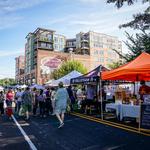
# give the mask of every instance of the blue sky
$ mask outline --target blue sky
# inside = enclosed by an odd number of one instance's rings
[[[136,13],[141,12],[145,9],[147,4],[142,5],[141,3],[137,3],[131,7],[125,5],[124,7],[118,10],[113,4],[106,4],[106,0],[0,0],[0,78],[7,77],[15,77],[15,57],[21,54],[24,54],[25,40],[26,35],[30,32],[32,32],[38,27],[46,28],[54,30],[58,33],[64,35],[69,38],[75,37],[75,34],[81,31],[87,32],[89,30],[107,34],[116,36],[122,41],[126,39],[124,31],[126,30],[131,33],[134,33],[134,31],[130,29],[119,29],[118,26],[132,19],[132,14]],[[127,48],[123,45],[123,51],[127,53]]]

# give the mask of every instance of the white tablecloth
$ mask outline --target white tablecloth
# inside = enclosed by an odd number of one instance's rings
[[[108,103],[110,104],[106,104],[106,108],[105,109],[107,113],[109,110],[116,110],[116,112],[117,118],[119,116],[120,112],[120,105],[122,104],[116,103]]]
[[[131,105],[124,104],[120,105],[121,106],[120,109],[120,120],[124,119],[122,118],[124,117],[128,117],[139,118],[140,114],[140,106],[135,105]]]
[[[128,117],[139,118],[140,114],[140,106],[134,105],[123,104],[117,103],[108,103],[110,104],[106,104],[106,112],[108,112],[110,110],[116,110],[116,114],[119,119],[119,115],[120,116],[120,120],[124,119],[122,118],[124,117]]]

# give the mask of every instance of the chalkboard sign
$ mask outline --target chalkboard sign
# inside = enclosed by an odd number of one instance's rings
[[[140,127],[144,129],[150,129],[150,104],[147,104],[145,103],[141,105],[141,123]]]

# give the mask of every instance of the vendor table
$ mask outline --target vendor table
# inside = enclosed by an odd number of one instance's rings
[[[130,117],[135,118],[139,118],[140,114],[140,106],[139,105],[135,105],[121,104],[123,105],[119,105],[121,106],[120,109],[120,120],[124,119],[122,118],[125,117]]]
[[[116,114],[118,118],[120,114],[120,105],[122,104],[116,103],[109,103],[108,105],[107,103],[105,109],[107,113],[109,110],[116,110]]]
[[[110,104],[106,104],[106,112],[109,112],[107,111],[114,109],[112,110],[116,110],[116,114],[119,119],[122,120],[124,116],[125,117],[128,117],[139,118],[140,114],[140,106],[138,105],[121,104],[117,103],[108,103]]]

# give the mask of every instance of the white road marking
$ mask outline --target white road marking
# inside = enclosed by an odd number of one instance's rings
[[[18,127],[25,139],[28,143],[31,149],[33,150],[37,150],[37,149],[30,139],[22,128],[13,115],[12,116],[12,117],[14,121]]]

